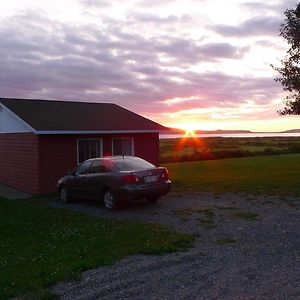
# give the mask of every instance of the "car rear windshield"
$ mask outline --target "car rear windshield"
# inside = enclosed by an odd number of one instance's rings
[[[136,158],[123,158],[125,159],[115,160],[115,165],[118,170],[123,171],[137,171],[141,170],[150,169],[154,168],[155,166],[142,159]]]

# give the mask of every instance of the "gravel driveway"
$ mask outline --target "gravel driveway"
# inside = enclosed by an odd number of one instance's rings
[[[144,255],[131,256],[110,267],[101,267],[83,273],[79,281],[60,283],[53,287],[53,291],[61,299],[286,299],[300,299],[300,203],[299,199],[228,194],[222,195],[193,193],[182,195],[169,195],[156,204],[150,205],[143,202],[135,204],[124,210],[109,213],[99,204],[82,202],[65,205],[55,200],[49,204],[56,207],[66,207],[98,217],[109,217],[127,219],[141,219],[145,221],[166,224],[179,231],[195,234],[198,238],[193,247],[183,252],[173,253],[160,256]]]

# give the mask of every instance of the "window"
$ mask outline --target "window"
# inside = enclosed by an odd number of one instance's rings
[[[76,174],[79,175],[83,174],[87,174],[89,173],[89,169],[91,162],[87,162],[83,163],[79,166],[78,167],[76,170]]]
[[[113,155],[119,155],[130,156],[134,155],[133,146],[133,138],[116,138],[112,140],[112,149]]]
[[[115,160],[115,164],[117,169],[121,171],[136,171],[155,168],[155,166],[142,159],[138,158],[125,158],[123,159]]]
[[[105,171],[105,167],[102,161],[98,160],[96,160],[92,162],[90,170],[90,173],[104,173]]]
[[[78,163],[80,163],[88,159],[102,156],[102,140],[100,139],[79,139],[77,142],[77,151]]]

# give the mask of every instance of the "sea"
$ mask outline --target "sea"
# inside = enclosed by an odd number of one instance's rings
[[[300,137],[300,132],[298,133],[284,133],[264,132],[256,132],[258,133],[252,132],[254,133],[224,133],[204,134],[185,135],[183,134],[160,134],[159,137],[161,139],[171,139],[175,138],[194,137],[200,138],[207,137],[224,137],[224,138],[228,137],[233,138],[231,137],[240,138],[261,137]]]

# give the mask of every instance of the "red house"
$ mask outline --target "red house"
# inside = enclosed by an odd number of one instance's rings
[[[58,178],[64,175],[78,164],[89,158],[110,155],[136,155],[156,165],[159,165],[159,131],[168,129],[163,126],[117,105],[108,103],[97,103],[14,99],[0,98],[0,182],[33,194],[40,194],[54,192]]]

